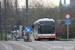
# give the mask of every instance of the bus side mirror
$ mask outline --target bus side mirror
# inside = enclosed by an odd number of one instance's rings
[[[32,28],[34,28],[34,25],[32,25]]]

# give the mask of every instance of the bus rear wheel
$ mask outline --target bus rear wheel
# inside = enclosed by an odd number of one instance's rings
[[[35,39],[35,41],[38,41],[38,39]]]
[[[35,39],[35,41],[41,41],[41,39]]]
[[[56,39],[54,38],[52,38],[47,40],[51,41],[54,41]]]

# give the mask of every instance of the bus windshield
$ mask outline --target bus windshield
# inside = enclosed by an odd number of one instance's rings
[[[44,22],[40,22],[40,24],[38,30],[40,33],[53,33],[55,30],[55,26],[53,21],[42,21]]]

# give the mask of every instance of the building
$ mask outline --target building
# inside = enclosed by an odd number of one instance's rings
[[[64,0],[64,4],[66,4],[66,0]]]
[[[66,4],[66,0],[64,0],[64,4],[62,4],[62,0],[60,0],[59,3],[59,8],[69,8],[70,6],[70,4]]]
[[[60,0],[59,3],[59,7],[62,7],[62,1]]]
[[[62,0],[60,0],[59,3],[59,8],[63,7]],[[66,4],[66,0],[64,0],[64,4]]]
[[[75,0],[70,0],[70,5],[74,5],[75,4]]]

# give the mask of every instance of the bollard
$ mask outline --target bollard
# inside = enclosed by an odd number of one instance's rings
[[[13,36],[13,42],[15,38]]]

